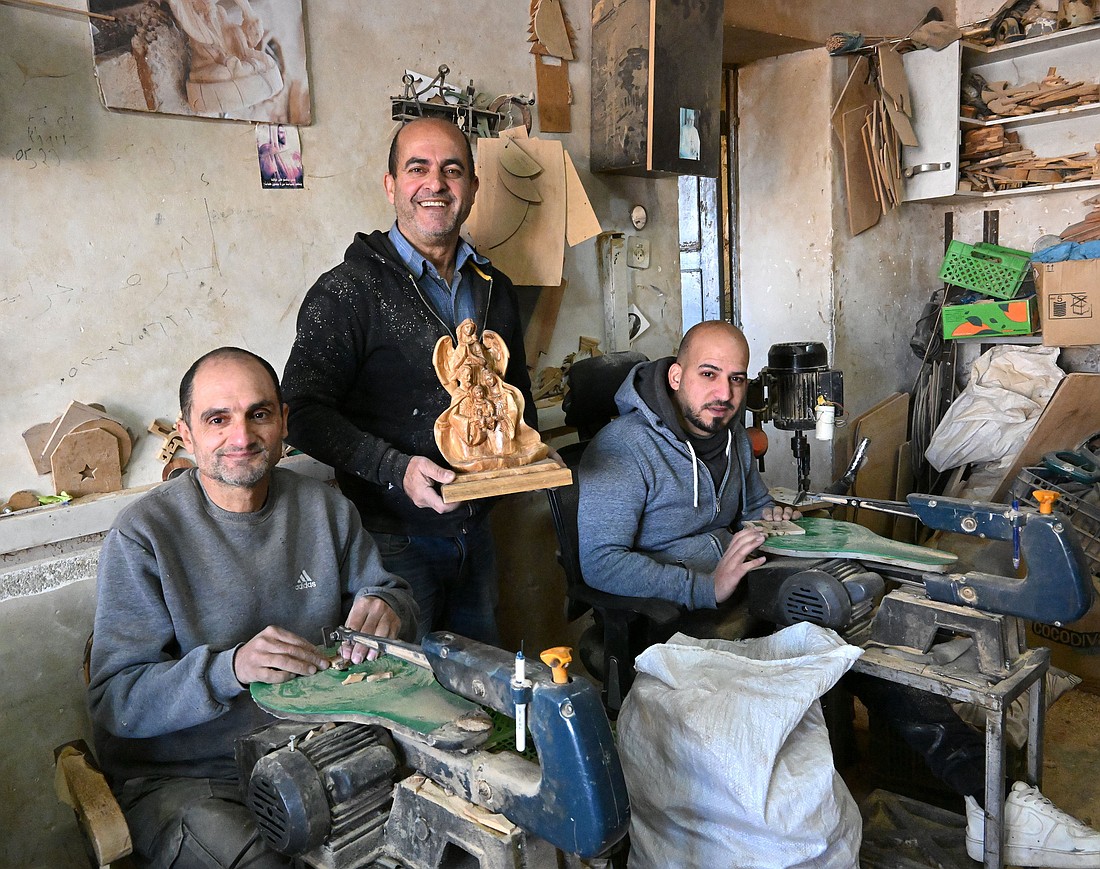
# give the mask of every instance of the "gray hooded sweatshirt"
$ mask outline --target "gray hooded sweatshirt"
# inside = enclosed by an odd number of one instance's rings
[[[585,450],[579,471],[580,493],[578,524],[581,565],[586,582],[596,588],[620,595],[664,598],[691,609],[716,607],[713,573],[734,532],[745,519],[757,519],[773,502],[753,462],[750,444],[743,425],[736,421],[719,436],[726,458],[703,457],[679,424],[667,385],[667,373],[673,357],[635,365],[615,396],[621,416],[603,428]],[[723,472],[719,480],[710,468]]]

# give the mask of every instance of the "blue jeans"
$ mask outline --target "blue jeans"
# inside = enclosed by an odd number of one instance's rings
[[[456,537],[407,536],[371,531],[386,569],[406,580],[420,609],[416,640],[420,642],[428,632],[445,629],[465,637],[492,645],[500,645],[495,612],[498,600],[494,545],[488,521]]]

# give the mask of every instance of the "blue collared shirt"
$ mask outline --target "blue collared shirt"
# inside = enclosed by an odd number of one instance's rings
[[[480,254],[463,238],[459,237],[453,278],[449,284],[440,276],[434,266],[421,255],[408,241],[399,230],[395,221],[387,236],[409,269],[418,286],[431,302],[436,311],[453,332],[458,324],[471,317],[477,322],[479,332],[483,324],[477,321],[478,313],[475,308],[475,301],[470,277],[465,274],[463,267],[469,259],[480,265],[488,264],[489,260]]]

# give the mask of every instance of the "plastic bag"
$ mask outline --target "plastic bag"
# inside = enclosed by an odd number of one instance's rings
[[[637,660],[638,675],[618,718],[618,744],[631,802],[629,866],[635,869],[750,867],[757,869],[852,869],[857,866],[862,824],[858,808],[835,768],[819,699],[863,652],[828,629],[802,622],[764,638],[739,641],[697,640],[678,633],[667,643],[650,647]]]
[[[1002,345],[982,354],[972,365],[970,382],[950,406],[933,435],[924,455],[938,472],[970,463],[993,462],[1011,465],[1064,374],[1056,363],[1060,347]]]

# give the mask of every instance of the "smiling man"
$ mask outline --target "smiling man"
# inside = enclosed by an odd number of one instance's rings
[[[452,122],[427,118],[407,123],[393,139],[383,186],[397,218],[390,230],[356,234],[341,263],[319,278],[307,294],[298,316],[296,338],[282,378],[289,409],[289,442],[334,467],[342,490],[357,505],[364,524],[376,539],[387,568],[410,582],[420,608],[419,636],[442,627],[490,644],[498,642],[495,614],[497,591],[493,545],[487,518],[491,500],[444,504],[438,487],[455,478],[436,446],[433,429],[436,418],[450,405],[450,396],[433,370],[434,344],[445,335],[457,339],[456,326],[471,317],[479,334],[487,328],[501,335],[511,352],[505,380],[522,391],[526,422],[535,428],[537,419],[526,366],[516,295],[511,282],[459,236],[478,189],[469,141]]]
[[[279,683],[329,667],[315,645],[323,627],[341,622],[371,634],[412,637],[417,615],[407,583],[384,570],[374,543],[348,501],[323,483],[275,466],[281,457],[286,415],[275,372],[266,361],[245,350],[226,347],[201,357],[181,380],[179,433],[198,467],[154,489],[119,516],[100,553],[89,696],[98,754],[127,818],[138,865],[270,867],[290,864],[254,840],[255,828],[241,798],[234,755],[235,738],[274,720],[252,702],[247,688],[252,682]],[[364,651],[357,646],[351,657],[361,661]]]

